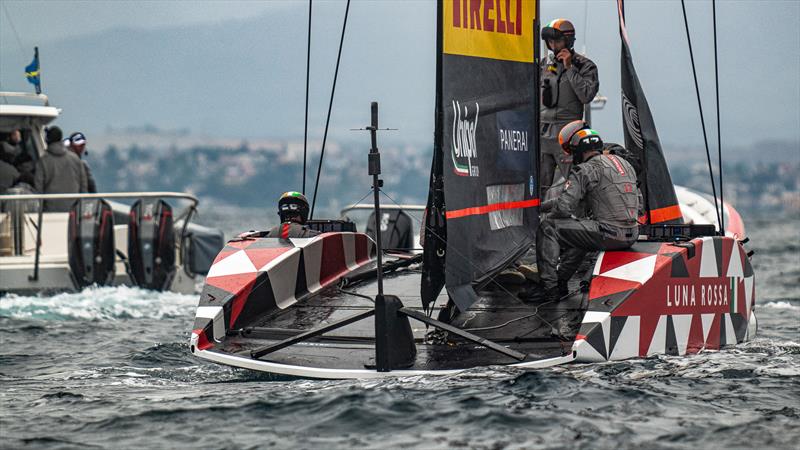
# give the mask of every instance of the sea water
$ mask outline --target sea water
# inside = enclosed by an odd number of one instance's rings
[[[188,354],[188,342],[198,296],[125,288],[91,288],[79,293],[40,297],[6,296],[0,300],[0,447],[7,448],[400,448],[481,448],[492,449],[541,447],[664,448],[797,448],[800,438],[800,241],[798,221],[776,223],[748,222],[757,281],[758,338],[731,349],[683,357],[665,356],[611,363],[571,365],[529,372],[509,369],[477,369],[455,376],[363,381],[276,381],[265,375],[204,362]]]

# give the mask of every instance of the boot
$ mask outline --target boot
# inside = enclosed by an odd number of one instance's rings
[[[527,264],[520,264],[518,268],[519,272],[523,274],[528,281],[539,284],[540,279],[537,266],[534,264],[529,265]]]
[[[560,300],[559,289],[558,287],[552,287],[545,290],[544,299],[545,302],[557,302]]]

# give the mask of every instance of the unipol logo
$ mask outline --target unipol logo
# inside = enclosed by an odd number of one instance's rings
[[[471,176],[475,177],[479,176],[479,169],[473,160],[477,159],[476,130],[478,122],[479,110],[479,106],[476,101],[474,110],[470,111],[467,105],[462,105],[457,101],[452,102],[453,107],[452,156],[455,173],[460,176]]]
[[[643,141],[639,119],[638,109],[632,104],[623,91],[622,93],[623,109],[623,115],[628,134],[639,149],[644,149]]]

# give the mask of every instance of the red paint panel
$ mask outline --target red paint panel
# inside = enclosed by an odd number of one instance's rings
[[[721,320],[723,320],[723,314],[715,314],[712,324],[709,331],[708,338],[705,345],[706,349],[720,349],[720,344]]]
[[[258,273],[256,272],[252,272],[250,273],[246,273],[231,275],[207,278],[206,283],[230,293],[237,293],[248,286],[257,277]]]
[[[692,318],[688,339],[686,353],[689,354],[693,354],[697,353],[704,348],[705,345],[702,327],[702,318],[700,314],[694,314]]]
[[[255,283],[255,277],[251,282],[244,286],[237,294],[231,303],[231,307],[230,320],[228,327],[232,329],[237,319],[248,300],[251,292]]]
[[[345,259],[342,236],[341,234],[333,234],[323,237],[320,271],[320,284],[324,286],[330,283],[340,276],[348,271]]]
[[[205,350],[209,348],[213,347],[213,343],[209,341],[204,330],[202,329],[197,329],[192,331],[198,335],[197,349],[201,350]]]
[[[604,253],[600,268],[600,274],[638,260],[648,257],[653,256],[652,254],[635,252],[619,251],[608,251]]]
[[[248,257],[256,268],[258,271],[265,265],[293,248],[294,247],[278,247],[276,248],[256,248],[246,249],[245,252]]]
[[[639,349],[639,357],[646,357],[656,329],[660,318],[659,314],[648,314],[640,316],[640,326]]]
[[[635,290],[641,286],[639,283],[626,280],[623,280],[601,276],[595,276],[592,280],[590,286],[589,299],[592,300],[625,291]]]
[[[356,234],[354,239],[355,245],[355,259],[358,264],[362,264],[369,260],[368,249],[368,239],[366,235],[360,234]]]

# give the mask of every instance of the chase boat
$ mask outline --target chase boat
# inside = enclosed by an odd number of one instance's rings
[[[195,293],[215,255],[224,244],[222,232],[190,222],[197,208],[198,200],[190,194],[174,192],[124,192],[89,194],[36,194],[30,186],[23,185],[10,189],[0,197],[0,295],[9,293],[30,294],[79,290],[90,285],[126,285],[185,293]],[[44,128],[58,117],[60,110],[50,105],[47,96],[43,94],[0,92],[6,102],[0,105],[0,132],[7,133],[18,128],[22,135],[22,148],[36,159],[45,153]],[[44,212],[44,202],[49,200],[75,200],[68,212]],[[181,208],[174,210],[170,203]]]
[[[248,233],[229,241],[214,260],[200,298],[189,343],[193,355],[222,364],[291,377],[338,379],[456,373],[470,368],[499,365],[533,369],[575,362],[597,362],[662,355],[685,355],[722,348],[749,340],[755,333],[755,281],[741,219],[732,206],[725,204],[725,228],[715,216],[715,206],[703,195],[672,185],[652,117],[634,69],[620,1],[618,5],[622,51],[623,123],[626,148],[640,164],[639,181],[647,202],[639,240],[628,250],[596,252],[569,282],[570,293],[558,302],[547,302],[542,295],[519,295],[537,287],[504,285],[496,280],[499,272],[521,257],[534,245],[538,221],[538,56],[533,51],[539,39],[538,2],[531,0],[497,4],[500,10],[478,16],[505,18],[504,26],[489,33],[466,26],[467,2],[439,1],[437,24],[437,80],[436,125],[429,197],[425,208],[402,205],[380,208],[377,104],[373,104],[369,164],[375,198],[370,233],[362,233],[348,220],[308,224],[324,233],[308,239],[283,239]],[[406,230],[395,230],[403,214],[420,225],[421,251],[396,241]],[[554,324],[567,322],[569,333],[553,333]],[[359,205],[344,212],[348,218],[365,208]]]

